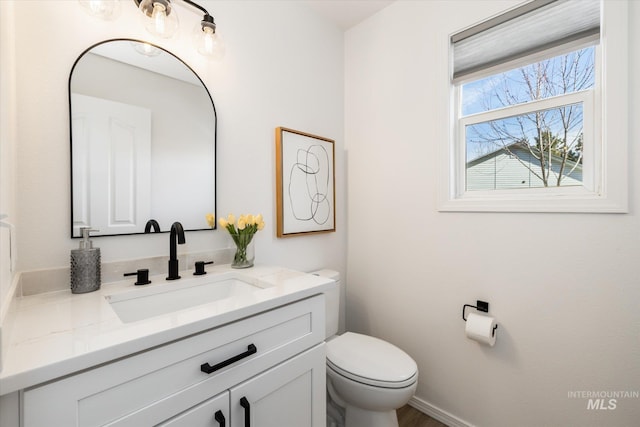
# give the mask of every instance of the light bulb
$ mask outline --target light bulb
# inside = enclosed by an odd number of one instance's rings
[[[159,3],[155,3],[153,8],[152,17],[151,17],[154,23],[154,31],[159,34],[162,35],[166,33],[166,18],[167,20],[166,10],[165,6]]]
[[[178,29],[178,20],[177,13],[168,0],[144,0],[140,2],[139,8],[143,14],[141,18],[147,31],[156,36],[164,38],[172,38]]]
[[[203,26],[198,25],[194,29],[194,39],[197,51],[201,54],[211,59],[218,60],[224,56],[225,52],[225,48],[224,43],[221,37],[212,26],[203,25]]]
[[[212,29],[208,28],[204,28],[206,29],[203,29],[204,34],[203,39],[204,39],[204,43],[203,48],[204,52],[209,53],[213,52],[213,51],[215,40],[214,41],[215,34]]]

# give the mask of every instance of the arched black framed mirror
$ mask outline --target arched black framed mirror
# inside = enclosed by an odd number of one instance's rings
[[[130,39],[115,39],[99,43],[84,51],[73,65],[69,80],[71,155],[71,237],[80,237],[80,227],[90,226],[100,230],[92,235],[118,235],[143,233],[148,222],[153,219],[159,224],[161,231],[168,231],[173,221],[180,221],[186,231],[208,229],[204,214],[216,211],[216,140],[217,116],[211,95],[198,75],[174,54],[150,44]]]

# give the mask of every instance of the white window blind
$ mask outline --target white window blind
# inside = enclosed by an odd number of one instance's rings
[[[534,0],[519,7],[452,35],[451,40],[453,47],[453,77],[455,81],[477,71],[562,45],[567,45],[579,40],[597,45],[600,37],[600,0]]]

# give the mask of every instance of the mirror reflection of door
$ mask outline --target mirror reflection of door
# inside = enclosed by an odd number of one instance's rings
[[[78,234],[80,227],[92,226],[104,234],[125,234],[144,231],[145,223],[151,216],[150,208],[151,118],[151,110],[135,106],[79,94],[71,94],[74,107],[72,119],[73,127],[73,194],[74,212],[80,213],[74,217],[74,234]]]

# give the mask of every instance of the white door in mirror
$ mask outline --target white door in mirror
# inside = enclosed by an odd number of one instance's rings
[[[89,226],[101,230],[102,234],[123,234],[143,232],[147,220],[151,219],[151,113],[148,109],[100,98],[72,93],[73,110],[72,125],[73,151],[73,187],[74,237],[79,235],[79,228]],[[90,197],[91,194],[109,195],[109,197]]]

